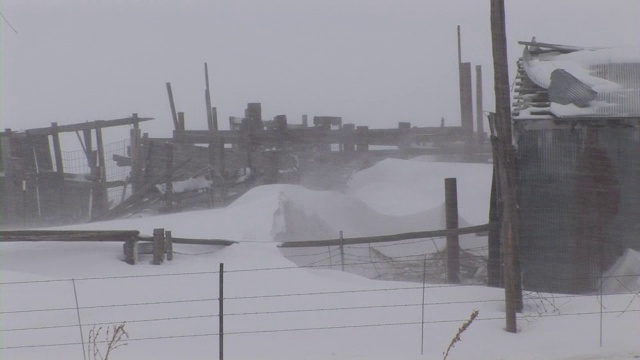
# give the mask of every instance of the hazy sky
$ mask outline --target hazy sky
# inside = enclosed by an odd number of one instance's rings
[[[398,121],[408,121],[417,126],[438,125],[443,116],[449,125],[459,124],[456,34],[456,26],[461,24],[463,36],[463,60],[484,66],[485,110],[493,110],[489,0],[384,0],[126,0],[2,0],[0,10],[19,33],[15,33],[2,19],[0,38],[1,127],[17,129],[46,126],[52,122],[67,123],[124,117],[134,112],[156,118],[155,124],[142,127],[153,136],[167,136],[172,128],[165,83],[172,82],[178,110],[186,113],[188,129],[206,129],[205,114],[203,64],[208,61],[214,105],[218,107],[221,128],[228,128],[228,116],[242,116],[247,102],[261,102],[265,119],[285,113],[291,123],[299,123],[302,114],[342,116],[344,121],[375,128],[396,126]],[[515,42],[536,36],[538,41],[593,46],[640,46],[640,0],[507,0],[507,27],[511,63],[510,74],[515,73],[515,61],[523,49]]]

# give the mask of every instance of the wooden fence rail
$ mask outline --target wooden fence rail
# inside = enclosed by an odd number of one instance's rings
[[[438,237],[443,237],[453,235],[458,235],[485,232],[491,228],[490,224],[485,224],[476,226],[454,229],[416,232],[412,232],[389,235],[338,239],[301,241],[295,241],[283,242],[279,247],[287,248],[300,247],[318,247],[333,246],[389,242],[414,239]]]

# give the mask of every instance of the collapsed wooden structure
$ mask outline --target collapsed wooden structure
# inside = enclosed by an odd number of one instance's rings
[[[0,182],[2,215],[0,219],[2,227],[25,227],[51,225],[74,222],[84,222],[91,218],[93,214],[103,213],[109,209],[109,200],[106,193],[109,188],[126,186],[124,181],[108,182],[106,176],[106,160],[102,132],[105,128],[125,126],[131,126],[139,130],[139,123],[153,119],[139,117],[135,113],[130,117],[112,120],[100,120],[75,124],[61,125],[53,122],[50,127],[32,129],[17,132],[7,128],[0,135],[2,157]],[[76,133],[82,147],[88,171],[83,174],[70,173],[65,169],[62,145],[60,139],[61,133]]]

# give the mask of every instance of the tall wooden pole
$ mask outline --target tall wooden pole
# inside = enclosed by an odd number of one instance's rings
[[[491,24],[494,71],[494,83],[496,103],[496,116],[498,175],[503,204],[502,224],[504,240],[503,242],[505,258],[505,291],[506,313],[506,330],[513,333],[517,332],[516,314],[522,307],[522,291],[520,281],[520,272],[518,246],[517,208],[516,187],[515,150],[512,141],[511,119],[510,112],[510,89],[509,84],[504,0],[491,0]]]
[[[180,129],[174,101],[171,84],[172,83],[168,82],[167,81],[166,86],[169,100],[171,113],[174,125],[174,129],[177,131],[181,130]]]
[[[213,117],[212,110],[212,106],[210,90],[209,83],[208,66],[207,63],[204,64],[205,74],[205,86],[206,84],[205,93],[205,98],[207,118],[208,130],[210,131],[214,131]]]
[[[484,142],[484,133],[483,110],[483,100],[482,77],[482,70],[481,65],[475,65],[476,79],[476,126],[478,141],[482,145]]]

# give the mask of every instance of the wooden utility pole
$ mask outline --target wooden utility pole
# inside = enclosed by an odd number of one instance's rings
[[[516,189],[515,149],[512,142],[511,118],[510,113],[510,86],[508,74],[508,67],[504,0],[491,0],[491,25],[494,68],[494,83],[496,103],[497,163],[499,187],[503,204],[502,222],[505,265],[506,330],[513,333],[517,333],[516,312],[522,310],[522,291],[520,279],[520,270],[518,246],[517,206]]]

